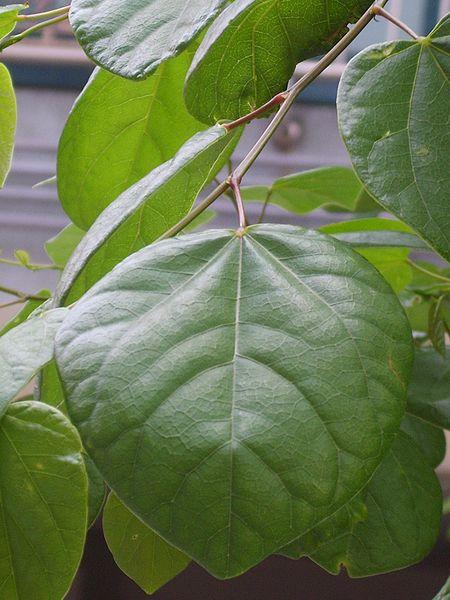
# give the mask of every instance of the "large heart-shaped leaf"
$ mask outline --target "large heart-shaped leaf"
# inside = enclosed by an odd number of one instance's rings
[[[442,357],[431,348],[416,349],[413,376],[408,391],[408,411],[417,417],[433,425],[450,430],[450,353],[447,353],[447,358]]]
[[[97,281],[128,255],[154,241],[188,213],[199,193],[211,180],[223,166],[232,152],[239,137],[240,131],[230,136],[222,126],[216,126],[194,136],[184,145],[173,159],[156,168],[115,200],[101,215],[84,238],[71,258],[62,277],[57,293],[57,301],[69,304],[77,299]]]
[[[17,113],[16,100],[11,78],[8,69],[2,64],[0,64],[0,163],[0,188],[3,186],[7,175],[10,169],[15,137],[17,117]]]
[[[73,0],[71,6],[70,21],[78,41],[91,59],[104,68],[123,77],[134,79],[144,78],[154,71],[160,64],[181,51],[211,20],[227,0],[132,0]]]
[[[87,484],[85,468],[81,453],[81,443],[76,430],[59,411],[43,404],[34,402],[19,402],[11,405],[0,423],[0,545],[1,549],[0,574],[1,597],[10,600],[43,600],[64,598],[76,573],[82,555],[86,531],[87,507]]]
[[[411,335],[407,320],[395,295],[373,267],[351,249],[328,236],[294,227],[273,225],[250,227],[242,237],[230,230],[211,231],[157,243],[128,258],[81,299],[58,336],[56,355],[70,415],[82,435],[86,449],[117,496],[142,520],[172,544],[186,552],[218,577],[230,577],[245,571],[343,505],[366,484],[397,433],[405,407],[406,388],[412,359]]]
[[[115,494],[111,493],[108,497],[103,514],[103,530],[107,544],[119,567],[147,593],[152,594],[186,568],[191,559],[175,548],[171,546],[142,522],[122,504]]]
[[[69,311],[65,308],[58,308],[30,318],[8,332],[0,338],[0,416],[6,410],[7,406],[23,388],[45,364],[52,360],[54,352],[54,341],[55,335]]]
[[[173,157],[183,143],[204,127],[187,112],[182,97],[183,81],[197,45],[178,56],[162,64],[153,75],[143,82],[130,81],[99,69],[95,71],[88,84],[75,104],[62,135],[58,152],[58,192],[63,207],[73,222],[85,229],[89,228],[101,212],[126,189],[150,172],[154,168]]]
[[[448,107],[450,103],[450,57],[450,19],[448,15],[428,37],[415,41],[404,41],[371,46],[351,61],[342,79],[338,96],[339,121],[343,137],[356,170],[369,192],[388,210],[410,225],[443,257],[450,261],[450,206],[448,199],[450,184],[450,162],[448,124]]]
[[[360,16],[372,4],[371,0],[330,0],[318,2],[314,0],[235,0],[217,19],[209,30],[194,58],[186,83],[185,97],[188,108],[193,115],[203,122],[212,124],[222,119],[235,119],[263,104],[279,92],[284,90],[295,69],[296,64],[308,58],[319,54],[331,47],[347,30],[347,24]]]
[[[351,577],[363,577],[404,568],[423,559],[434,546],[440,530],[442,506],[442,494],[439,483],[431,467],[412,440],[406,435],[401,433],[379,467],[364,493],[367,513],[360,510],[355,516],[354,502],[285,550],[285,554],[292,557],[306,554],[329,572],[337,575],[344,565]]]

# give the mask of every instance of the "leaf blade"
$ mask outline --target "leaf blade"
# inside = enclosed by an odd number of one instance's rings
[[[82,299],[58,338],[57,360],[71,417],[79,427],[86,447],[108,484],[146,524],[219,577],[230,577],[251,567],[307,526],[364,484],[400,425],[411,350],[409,326],[391,289],[361,257],[328,236],[287,226],[258,226],[242,239],[227,231],[212,231],[161,242],[127,259]],[[331,386],[324,371],[320,391],[303,354],[314,343],[315,369],[327,369],[328,343],[315,337],[330,334],[329,326],[340,340],[344,364],[362,364],[361,369]],[[389,341],[367,314],[365,284],[374,292],[387,313],[396,317],[389,324]],[[132,348],[143,347],[135,337],[136,327],[146,340],[147,354],[134,363]],[[349,310],[348,293],[351,297],[352,324],[330,306],[340,297],[338,310]],[[340,471],[337,446],[349,453],[337,482],[336,473]],[[112,293],[117,312],[114,316],[103,311]],[[287,316],[286,310],[299,311],[296,298],[301,303],[302,322]],[[372,402],[382,403],[383,423],[377,421]],[[356,339],[369,335],[371,342],[360,347],[345,326],[349,326]],[[153,487],[152,499],[145,492],[154,477],[165,484]],[[349,275],[355,268],[364,281],[361,288]],[[319,408],[321,394],[333,396],[326,408]],[[192,508],[200,500],[205,509],[194,518]],[[125,415],[121,422],[106,415],[110,410]],[[377,378],[366,380],[364,372],[376,368]],[[156,506],[166,506],[170,498],[172,517]],[[385,348],[381,368],[376,346]],[[274,358],[282,348],[285,366]],[[368,433],[355,440],[354,428]],[[73,368],[79,374],[86,383],[79,386]],[[316,325],[326,320],[328,334]],[[137,486],[144,493],[137,495],[129,492]],[[127,376],[138,383],[130,389]],[[359,311],[364,311],[364,324],[358,318]],[[88,390],[94,385],[97,401]],[[379,376],[387,387],[375,383]],[[102,359],[103,371],[94,361]],[[108,359],[103,352],[114,348]],[[290,271],[299,272],[300,282]],[[182,372],[173,372],[176,363]],[[95,412],[95,420],[85,417]],[[295,354],[291,362],[285,356]]]
[[[120,568],[148,594],[152,594],[185,569],[191,561],[189,557],[167,543],[131,513],[115,494],[110,493],[104,509],[103,520],[103,529],[106,541],[114,559]],[[134,560],[139,554],[139,561]]]

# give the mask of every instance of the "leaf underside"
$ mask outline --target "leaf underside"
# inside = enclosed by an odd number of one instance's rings
[[[97,285],[76,305],[57,339],[57,360],[71,417],[81,434],[84,445],[111,489],[145,523],[172,544],[187,553],[216,576],[226,578],[240,574],[338,509],[366,484],[396,436],[405,407],[405,394],[412,358],[410,329],[398,300],[379,274],[355,252],[328,236],[291,226],[251,226],[242,239],[230,231],[211,231],[158,243],[128,258]]]

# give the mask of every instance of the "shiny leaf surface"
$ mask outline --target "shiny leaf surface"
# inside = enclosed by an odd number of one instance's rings
[[[123,77],[134,79],[140,79],[149,75],[162,63],[182,50],[210,21],[224,4],[224,0],[137,0],[73,0],[71,5],[70,20],[77,39],[88,56],[96,63],[106,69]]]

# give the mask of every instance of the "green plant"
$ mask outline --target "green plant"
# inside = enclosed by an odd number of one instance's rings
[[[102,511],[106,485],[110,491],[102,513],[105,537],[118,565],[149,594],[171,579],[193,559],[219,578],[236,577],[275,552],[296,559],[305,555],[333,574],[345,567],[351,576],[363,577],[406,567],[421,560],[433,547],[441,525],[442,493],[434,471],[445,454],[444,429],[450,429],[450,366],[445,339],[450,330],[450,269],[410,258],[412,250],[432,251],[447,261],[450,256],[448,85],[450,16],[446,16],[427,37],[420,37],[385,10],[386,1],[350,0],[280,0],[108,1],[73,0],[72,6],[34,15],[23,14],[24,4],[0,8],[0,50],[19,42],[35,30],[69,18],[78,41],[98,67],[72,110],[60,141],[56,179],[60,201],[73,223],[46,245],[50,264],[36,265],[23,249],[2,262],[33,270],[52,269],[63,271],[54,297],[44,290],[31,295],[2,286],[0,290],[14,298],[3,305],[24,304],[0,336],[0,449],[0,588],[4,598],[60,599],[65,595],[76,573],[88,528]],[[355,169],[327,168],[283,178],[270,185],[241,189],[241,182],[301,92],[331,64],[375,17],[393,20],[412,40],[370,46],[351,61],[339,86],[338,105],[340,128]],[[360,218],[324,226],[318,231],[272,224],[248,225],[245,202],[261,204],[261,222],[269,203],[300,215],[320,207],[357,213]],[[6,66],[0,64],[0,180],[3,184],[10,166],[16,119],[14,92]],[[244,127],[255,118],[275,112],[268,127],[239,165],[209,193],[201,195],[229,162]],[[185,234],[210,218],[206,209],[224,193],[235,203],[237,229]],[[322,53],[322,57],[299,82],[287,87],[296,63]],[[21,389],[37,374],[36,398],[20,398]],[[14,35],[16,23],[38,22]],[[384,209],[398,219],[373,217]]]

